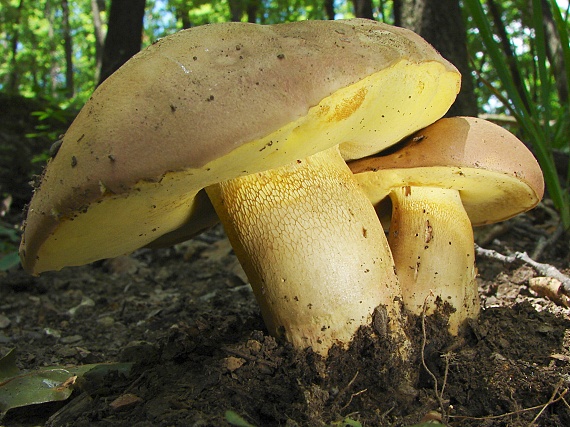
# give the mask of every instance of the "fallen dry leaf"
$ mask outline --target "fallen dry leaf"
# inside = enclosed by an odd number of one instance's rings
[[[559,305],[566,307],[570,307],[570,297],[569,297],[563,293],[563,283],[557,279],[549,277],[538,277],[536,278],[529,279],[530,288],[540,296],[547,298]]]

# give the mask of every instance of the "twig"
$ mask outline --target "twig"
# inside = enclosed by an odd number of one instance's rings
[[[482,417],[477,417],[454,415],[449,415],[449,418],[469,420],[485,420],[498,419],[527,412],[533,411],[538,409],[543,410],[552,404],[556,403],[561,400],[565,402],[567,401],[564,398],[568,390],[564,389],[555,399],[550,398],[547,403],[531,407],[509,412],[502,414],[498,415],[494,415]]]
[[[438,381],[436,377],[433,373],[428,367],[425,361],[425,347],[427,342],[426,325],[425,319],[427,310],[427,304],[429,297],[434,296],[431,290],[424,300],[421,318],[422,332],[421,355],[421,359],[422,365],[426,371],[431,377],[434,382],[434,392],[441,410],[442,414],[445,414],[443,399],[443,391],[445,387],[445,382],[444,383],[441,392],[438,389]],[[447,376],[447,366],[446,369],[445,381]]]
[[[443,381],[440,393],[442,397],[443,396],[447,381],[449,370],[449,361],[452,356],[453,355],[450,352],[446,353],[442,356],[445,360],[445,365]]]
[[[364,389],[352,394],[351,395],[349,400],[340,410],[341,412],[345,409],[351,404],[354,397],[366,392],[367,392],[367,389]]]
[[[352,386],[359,374],[359,371],[356,371],[356,372],[352,378],[347,384],[347,385],[340,390],[337,394],[337,396],[335,400],[338,401]]]
[[[529,425],[529,427],[532,427],[548,406],[553,403],[563,382],[561,379],[555,388],[549,400],[542,408],[534,418]],[[560,397],[563,398],[563,396],[566,392],[566,389],[561,395],[560,393]]]
[[[342,397],[352,386],[359,374],[358,370],[348,383],[343,389],[339,391],[335,399],[335,403],[337,403]],[[356,393],[351,394],[348,403],[346,403],[341,409],[340,407],[340,411],[342,411],[348,407],[351,403],[353,398],[354,397],[367,391],[367,388]]]
[[[570,409],[570,405],[566,400],[564,397],[564,394],[563,394],[559,397],[561,397],[561,399],[564,403],[567,408]]]
[[[475,244],[476,255],[479,256],[498,260],[504,263],[513,263],[517,261],[521,261],[528,264],[534,268],[539,274],[557,279],[561,282],[563,291],[568,295],[570,295],[570,277],[569,277],[562,273],[555,267],[549,264],[540,263],[534,260],[525,252],[516,252],[512,255],[508,256],[502,254],[494,250],[481,248],[481,247]]]

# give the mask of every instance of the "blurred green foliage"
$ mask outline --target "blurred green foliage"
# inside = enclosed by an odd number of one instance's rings
[[[568,37],[568,12],[564,18],[555,0],[548,0],[550,4],[556,26],[555,30],[561,42],[562,57],[557,57],[564,67],[562,73],[556,73],[554,65],[547,51],[547,38],[544,27],[543,5],[541,0],[532,0],[532,9],[529,14],[520,14],[519,21],[511,21],[510,25],[526,31],[507,34],[514,55],[510,56],[502,49],[497,36],[498,31],[481,0],[463,0],[475,26],[472,31],[482,43],[480,49],[485,51],[489,67],[482,67],[480,77],[489,93],[489,98],[494,97],[505,111],[517,120],[523,139],[530,142],[543,171],[548,192],[560,214],[561,221],[565,229],[570,229],[570,205],[568,189],[570,182],[570,166],[564,176],[560,177],[555,164],[554,152],[555,148],[566,154],[570,153],[570,121],[568,99],[562,99],[563,94],[556,90],[557,79],[566,79],[566,88],[570,87],[570,49]]]

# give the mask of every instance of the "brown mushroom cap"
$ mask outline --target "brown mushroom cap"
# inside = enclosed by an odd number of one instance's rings
[[[540,167],[531,152],[512,134],[499,126],[485,120],[468,117],[455,117],[440,120],[407,138],[389,154],[382,154],[350,162],[349,166],[371,201],[376,205],[386,198],[393,188],[409,186],[421,186],[459,190],[463,205],[473,225],[482,225],[505,220],[534,207],[542,198],[544,191],[544,181]]]
[[[20,254],[24,268],[33,274],[127,253],[169,234],[169,241],[186,238],[211,223],[194,198],[206,186],[238,176],[270,169],[339,144],[346,160],[372,154],[442,116],[456,96],[460,79],[458,71],[421,38],[409,31],[362,19],[343,21],[307,21],[269,26],[240,23],[215,24],[186,30],[162,39],[135,56],[96,90],[65,135],[57,156],[50,161],[29,208]]]

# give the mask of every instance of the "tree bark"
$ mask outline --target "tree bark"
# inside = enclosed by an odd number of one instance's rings
[[[55,29],[56,25],[56,13],[51,2],[46,2],[44,10],[44,15],[48,22],[48,27],[47,32],[48,36],[46,45],[50,47],[48,53],[50,66],[49,69],[49,78],[46,87],[49,88],[49,94],[54,97],[56,96],[60,73],[60,65],[57,59],[58,39],[57,42],[55,37],[56,31]],[[31,45],[36,46],[37,41]]]
[[[246,5],[247,21],[250,23],[256,23],[257,19],[257,15],[260,3],[259,0],[248,0]]]
[[[66,97],[70,99],[74,96],[74,84],[73,61],[73,46],[69,18],[69,7],[68,0],[62,0],[62,24],[65,58],[66,67],[65,74],[65,91]]]
[[[183,30],[191,28],[193,26],[189,16],[190,4],[186,2],[182,2],[174,6],[175,8],[175,15],[177,19],[181,22]]]
[[[229,0],[230,16],[231,21],[236,22],[240,22],[245,14],[247,17],[247,22],[252,23],[256,23],[257,19],[257,13],[260,4],[259,0]]]
[[[450,116],[465,115],[476,116],[478,111],[470,67],[468,61],[466,31],[463,20],[459,0],[394,0],[395,24],[410,29],[424,38],[436,48],[442,55],[456,66],[462,75],[462,88],[455,102],[446,115]]]
[[[334,0],[324,0],[324,6],[326,15],[328,20],[333,20],[335,19],[335,15]]]
[[[228,0],[230,11],[230,20],[233,22],[240,22],[244,12],[244,2],[241,0]]]
[[[98,0],[91,0],[91,7],[93,19],[95,42],[95,63],[96,67],[95,82],[99,82],[99,74],[102,67],[102,58],[104,46],[104,41],[105,37],[101,17],[101,9],[104,9],[105,3]]]
[[[372,0],[352,0],[354,5],[355,16],[358,18],[374,19],[373,11]]]
[[[99,83],[100,84],[123,64],[135,54],[140,51],[145,7],[146,0],[112,0],[110,10],[107,34],[105,40]]]

